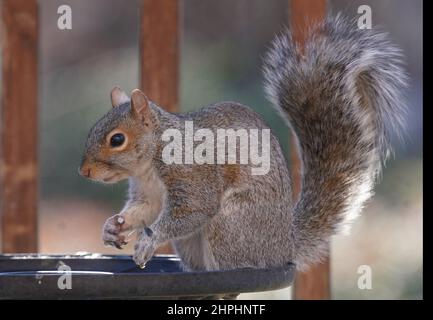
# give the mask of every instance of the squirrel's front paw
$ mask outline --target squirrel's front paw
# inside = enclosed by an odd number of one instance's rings
[[[139,238],[134,248],[135,250],[134,254],[133,259],[138,266],[140,266],[140,268],[144,268],[145,264],[151,259],[155,250],[157,246],[155,242],[154,240],[153,242],[152,234],[148,232],[143,231],[139,237]]]
[[[103,230],[103,234],[102,236],[104,244],[107,245],[113,246],[119,249],[122,249],[122,246],[127,244],[126,237],[124,233],[128,228],[126,227],[124,218],[118,214],[107,219],[104,225]]]

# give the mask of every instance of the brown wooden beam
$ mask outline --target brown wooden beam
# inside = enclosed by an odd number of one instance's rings
[[[179,2],[176,0],[142,0],[142,10],[140,32],[140,53],[141,69],[140,76],[141,88],[150,99],[162,107],[171,112],[175,112],[179,111],[179,37]],[[168,243],[159,248],[155,253],[171,253],[174,251]]]
[[[0,212],[2,226],[2,251],[6,253],[21,252],[37,252],[37,176],[38,170],[37,153],[38,149],[37,112],[37,60],[38,28],[37,0],[2,0],[1,5],[1,28],[2,36],[1,40],[2,52],[2,94],[0,108]]]
[[[299,272],[296,277],[295,282],[294,295],[295,299],[306,300],[330,299],[330,264],[329,257],[321,263],[311,267],[309,271],[303,273]],[[326,0],[290,0],[290,21],[292,29],[294,33],[294,38],[299,44],[301,48],[304,44],[306,33],[310,24],[320,22],[326,16]],[[290,157],[292,165],[293,186],[294,199],[298,198],[300,192],[301,180],[301,162],[294,135],[292,133],[291,140],[291,152]]]
[[[179,53],[179,4],[177,0],[142,0],[142,15],[140,33],[141,63],[141,88],[150,99],[169,111],[174,112],[178,111]]]
[[[295,281],[295,299],[300,300],[326,300],[331,298],[330,268],[330,261],[328,257],[326,260],[319,264],[317,264],[312,267],[306,272],[298,272]]]

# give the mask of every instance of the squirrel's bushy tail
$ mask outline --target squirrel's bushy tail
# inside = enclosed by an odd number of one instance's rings
[[[381,167],[390,151],[389,139],[392,131],[402,129],[404,110],[402,90],[406,85],[406,76],[401,66],[401,51],[390,43],[386,34],[372,30],[359,30],[355,22],[348,22],[340,16],[336,16],[311,29],[310,35],[306,40],[303,53],[297,48],[289,31],[285,31],[274,40],[265,60],[264,70],[266,91],[271,101],[289,122],[297,136],[303,163],[301,196],[295,206],[293,239],[295,243],[296,261],[300,269],[324,257],[331,236],[342,226],[357,216],[366,200],[372,195],[372,189]]]

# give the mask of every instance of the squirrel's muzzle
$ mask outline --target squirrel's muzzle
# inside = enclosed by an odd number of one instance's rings
[[[80,175],[87,178],[91,178],[91,169],[87,162],[88,161],[83,161],[78,170]]]

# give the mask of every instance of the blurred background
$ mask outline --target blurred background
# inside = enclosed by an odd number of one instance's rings
[[[92,183],[78,176],[77,172],[88,130],[98,118],[111,108],[108,94],[114,85],[119,85],[128,92],[138,86],[139,61],[138,50],[139,1],[93,0],[76,0],[70,1],[40,0],[39,94],[40,154],[41,168],[39,214],[39,251],[43,253],[73,253],[80,251],[122,254],[133,252],[131,244],[123,251],[103,247],[100,238],[100,231],[106,218],[118,212],[122,207],[126,191],[126,183],[106,187]],[[350,235],[334,237],[332,248],[332,299],[422,299],[422,169],[423,118],[422,105],[422,1],[391,0],[371,1],[328,0],[328,11],[335,13],[342,10],[346,16],[355,17],[359,6],[365,4],[371,6],[373,25],[379,25],[389,32],[395,43],[403,49],[411,81],[407,96],[409,104],[407,137],[404,142],[394,139],[395,155],[385,169],[375,195],[354,225]],[[260,68],[262,57],[269,42],[287,21],[289,6],[287,0],[262,1],[258,0],[182,0],[180,106],[182,111],[190,111],[219,100],[233,100],[249,105],[260,113],[277,134],[287,154],[289,130],[264,98]],[[72,7],[72,30],[62,31],[57,28],[57,7],[66,3]],[[373,273],[373,287],[370,291],[357,289],[359,265],[370,265]],[[240,298],[263,298],[288,299],[290,289],[242,296]]]

